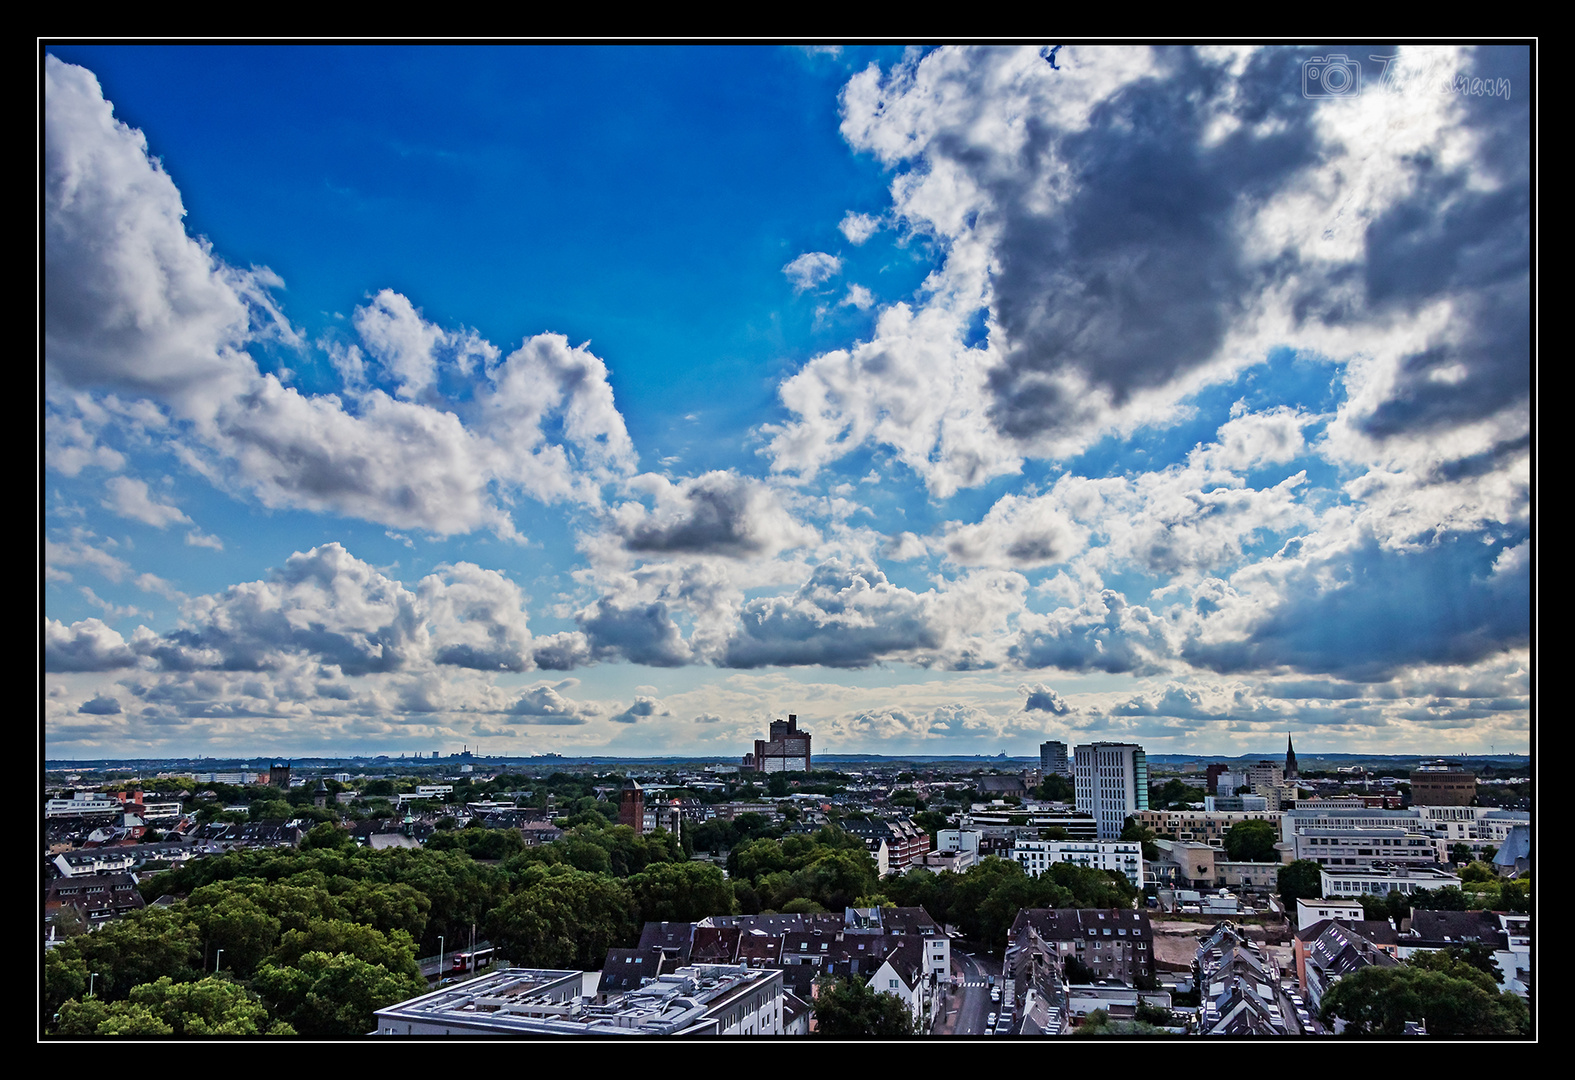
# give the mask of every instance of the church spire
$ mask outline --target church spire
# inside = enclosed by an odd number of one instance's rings
[[[1288,730],[1287,739],[1287,749],[1284,773],[1287,780],[1298,778],[1297,763],[1295,754],[1292,744],[1290,732]]]

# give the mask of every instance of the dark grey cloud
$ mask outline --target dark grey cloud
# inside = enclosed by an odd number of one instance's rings
[[[815,540],[813,531],[791,520],[775,496],[763,483],[731,472],[715,471],[671,485],[663,484],[657,491],[657,509],[649,514],[637,504],[626,504],[613,515],[611,529],[629,552],[667,554],[703,554],[743,557],[775,553],[783,548]]]
[[[1155,74],[1128,84],[1094,107],[1085,128],[1070,132],[1031,122],[1022,170],[992,170],[985,179],[1000,228],[994,284],[997,318],[1010,346],[1003,364],[991,374],[992,417],[1002,433],[1030,439],[1076,423],[1084,410],[1049,376],[1071,368],[1122,404],[1134,391],[1161,385],[1215,357],[1232,322],[1255,296],[1291,269],[1279,254],[1250,255],[1238,225],[1242,208],[1271,198],[1321,156],[1315,109],[1299,95],[1301,53],[1271,49],[1254,54],[1241,76],[1187,48],[1161,49]],[[1204,133],[1224,113],[1243,121],[1225,138],[1210,142]],[[1047,206],[1043,194],[1052,173],[1070,197]],[[931,153],[948,157],[949,140],[937,139]]]
[[[559,671],[570,670],[591,661],[591,649],[583,634],[576,632],[566,632],[534,639],[532,656],[537,667],[544,670]]]
[[[632,552],[711,552],[729,554],[754,554],[764,549],[763,539],[755,535],[748,515],[750,500],[750,483],[739,476],[719,473],[695,479],[684,486],[685,512],[667,521],[647,519],[630,528],[624,538],[625,546]]]
[[[94,715],[111,715],[120,714],[122,710],[119,701],[111,697],[99,695],[82,704],[78,709],[79,713]]]
[[[1448,536],[1428,547],[1412,551],[1387,550],[1371,539],[1342,555],[1337,581],[1330,583],[1325,565],[1311,565],[1279,586],[1283,602],[1269,615],[1255,623],[1244,640],[1209,643],[1194,635],[1179,650],[1183,659],[1223,672],[1285,668],[1308,673],[1327,673],[1358,681],[1387,681],[1398,669],[1415,664],[1470,664],[1530,643],[1530,558],[1512,558],[1473,539]]]
[[[659,700],[646,696],[638,696],[633,704],[621,712],[610,717],[611,722],[632,724],[644,719],[661,716],[670,716],[671,714]]]
[[[1072,711],[1072,707],[1053,689],[1042,684],[1019,687],[1019,692],[1026,693],[1025,711],[1043,711],[1059,716],[1066,715]]]
[[[621,606],[613,598],[603,598],[575,617],[595,659],[619,659],[662,667],[680,666],[690,660],[690,651],[666,604],[660,601],[642,605]]]

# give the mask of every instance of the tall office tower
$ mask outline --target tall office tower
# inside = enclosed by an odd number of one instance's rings
[[[1072,772],[1068,754],[1068,747],[1064,742],[1054,741],[1046,741],[1041,744],[1041,772],[1047,775],[1053,773],[1071,779]]]
[[[1139,811],[1148,809],[1148,773],[1145,751],[1136,744],[1095,743],[1074,747],[1074,783],[1077,809],[1095,817],[1098,840],[1115,840],[1120,838],[1127,817]]]

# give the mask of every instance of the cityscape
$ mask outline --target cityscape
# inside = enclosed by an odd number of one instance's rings
[[[127,769],[106,763],[80,774],[54,764],[43,813],[54,875],[45,889],[45,1032],[61,1035],[533,1036],[588,1037],[793,1034],[832,1037],[1140,1035],[1526,1037],[1531,1035],[1531,772],[1525,759],[1374,761],[1344,765],[1287,750],[1273,759],[1152,761],[1138,744],[1043,742],[1038,761],[815,761],[814,733],[790,713],[734,762],[585,763],[562,758],[497,761],[468,752],[413,758]],[[1440,974],[1410,1007],[1383,1005],[1415,972]],[[152,932],[166,948],[153,975],[135,942]],[[360,989],[321,1008],[353,974]]]
[[[39,42],[41,1040],[801,1035],[820,1040],[1033,1037],[1535,1040],[1532,927],[1536,763],[1533,597],[1535,41],[1354,46],[1120,44],[174,43]]]

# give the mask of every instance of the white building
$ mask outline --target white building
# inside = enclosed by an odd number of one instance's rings
[[[78,792],[70,799],[51,799],[46,801],[44,811],[45,818],[64,818],[119,813],[125,810],[126,804],[115,796],[92,792]]]
[[[1388,867],[1365,869],[1321,867],[1320,874],[1323,895],[1328,898],[1349,897],[1364,895],[1385,896],[1392,892],[1410,893],[1420,890],[1435,890],[1447,887],[1460,888],[1462,878],[1438,869],[1418,867]]]
[[[660,976],[599,1006],[584,989],[585,972],[508,969],[377,1010],[378,1035],[518,1035],[585,1036],[601,1039],[647,1036],[783,1035],[783,976],[779,969],[755,969],[725,965],[692,965]]]
[[[1367,919],[1360,901],[1322,898],[1308,900],[1299,897],[1296,903],[1297,930],[1304,930],[1316,923],[1322,921],[1336,920],[1346,922],[1359,922]]]
[[[1124,828],[1126,817],[1148,808],[1148,769],[1144,749],[1134,744],[1095,743],[1077,746],[1074,751],[1074,781],[1077,810],[1093,815],[1097,824],[1098,840],[1118,840]]]
[[[1145,885],[1141,844],[1137,842],[1107,841],[1090,842],[1026,840],[1015,841],[1010,857],[1021,864],[1029,875],[1037,878],[1052,865],[1063,862],[1123,874],[1139,890]]]

